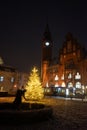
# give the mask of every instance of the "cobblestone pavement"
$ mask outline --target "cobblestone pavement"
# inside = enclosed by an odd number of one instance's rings
[[[14,122],[14,125],[10,124],[11,125],[5,125],[1,124],[0,126],[0,130],[87,130],[87,102],[81,101],[69,100],[54,98],[46,98],[41,101],[41,102],[47,105],[50,105],[53,109],[53,117],[45,121],[37,122],[39,123],[29,124],[17,124],[17,126]],[[11,100],[11,98],[7,99],[8,98],[4,99],[3,98],[3,102],[5,102],[9,101],[9,102],[13,101],[13,97]],[[0,102],[2,102],[2,100],[0,97]]]

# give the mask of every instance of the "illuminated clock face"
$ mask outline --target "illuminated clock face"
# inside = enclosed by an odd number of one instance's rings
[[[45,44],[46,46],[50,46],[48,45],[51,43],[47,42]]]

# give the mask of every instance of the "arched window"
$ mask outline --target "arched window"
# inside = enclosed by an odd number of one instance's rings
[[[64,81],[63,83],[62,81],[62,85],[60,86],[65,87],[66,86]]]
[[[61,80],[64,80],[64,73],[61,78]]]
[[[70,73],[69,72],[68,79],[71,79],[72,78],[72,74]]]
[[[59,78],[57,74],[55,77],[55,80],[56,82]]]
[[[78,71],[75,76],[75,79],[81,79],[81,76]]]
[[[81,88],[81,83],[79,82],[76,83],[76,88]]]
[[[68,88],[73,87],[73,83],[71,82],[68,83]]]

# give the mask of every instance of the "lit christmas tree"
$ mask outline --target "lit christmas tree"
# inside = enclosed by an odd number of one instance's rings
[[[44,92],[41,84],[40,79],[38,72],[38,71],[35,66],[32,70],[31,75],[30,73],[29,79],[26,85],[26,91],[25,96],[27,99],[34,100],[39,100],[43,98],[44,96]]]

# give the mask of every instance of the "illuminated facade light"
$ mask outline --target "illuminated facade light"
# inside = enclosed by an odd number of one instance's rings
[[[69,89],[66,89],[66,96],[70,95],[69,94]]]
[[[4,81],[4,77],[2,76],[0,76],[0,81],[3,82]]]
[[[15,83],[14,88],[17,88],[17,85]]]
[[[49,87],[48,82],[46,83],[46,87]]]

